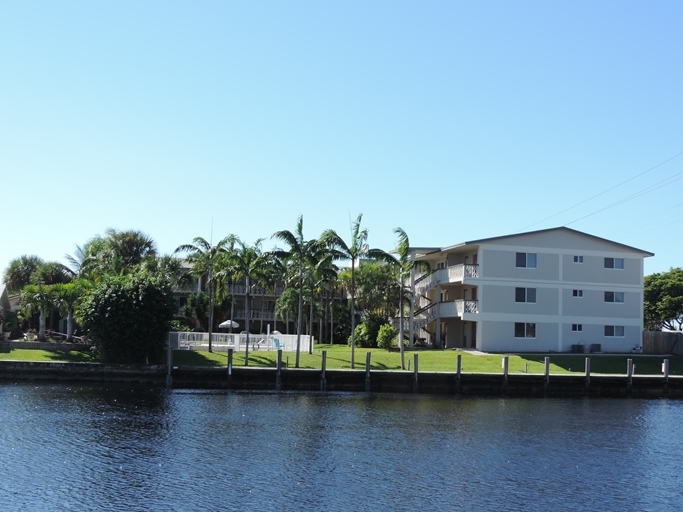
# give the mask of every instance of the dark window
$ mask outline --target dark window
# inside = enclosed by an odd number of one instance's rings
[[[521,268],[537,268],[537,253],[521,253],[517,252],[516,255],[516,267]]]
[[[622,258],[604,258],[604,266],[605,268],[614,269],[624,269],[624,259]]]
[[[515,338],[535,338],[535,323],[515,323],[514,326]]]

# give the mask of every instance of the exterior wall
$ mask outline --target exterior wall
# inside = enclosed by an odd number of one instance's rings
[[[556,351],[558,346],[558,331],[557,324],[549,322],[544,323],[536,322],[536,338],[515,338],[514,333],[514,321],[500,321],[490,320],[479,323],[479,329],[482,335],[482,340],[479,349],[488,352],[543,352]]]
[[[612,253],[588,254],[584,251],[577,250],[572,254],[566,254],[562,256],[562,272],[563,280],[567,282],[588,283],[605,283],[640,286],[643,280],[642,259],[621,253]],[[604,257],[624,257],[624,269],[612,269],[604,268]],[[573,263],[573,256],[583,256],[584,263]]]
[[[634,347],[642,345],[643,262],[644,252],[568,230],[559,230],[473,242],[478,250],[479,277],[470,282],[476,285],[480,313],[467,315],[466,320],[476,320],[477,346],[480,350],[494,352],[569,352],[574,344],[600,345],[602,352],[630,352]],[[519,303],[514,300],[516,287],[536,288],[536,303]],[[516,268],[516,252],[534,253],[538,256],[536,268]],[[515,338],[514,327],[516,322],[535,324],[536,338]],[[453,328],[449,325],[448,346],[463,346],[462,323],[453,322]],[[447,257],[449,265],[463,263],[468,250],[458,245]],[[624,303],[605,302],[605,291],[623,292]],[[624,259],[624,269],[605,268],[605,257]],[[605,336],[605,326],[624,327],[624,337]],[[466,285],[456,286],[449,290],[449,300],[463,297],[459,293]],[[583,298],[573,297],[573,290],[582,290]],[[574,256],[581,256],[584,263],[574,263]],[[572,324],[581,325],[581,331],[572,331]]]

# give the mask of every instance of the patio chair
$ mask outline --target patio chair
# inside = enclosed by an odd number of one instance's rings
[[[284,350],[285,347],[283,343],[277,338],[273,338],[274,346],[275,344],[276,349],[280,350]]]

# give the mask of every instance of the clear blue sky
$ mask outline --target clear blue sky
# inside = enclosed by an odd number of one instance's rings
[[[217,240],[232,232],[250,242],[282,229],[294,229],[298,215],[303,213],[305,237],[312,238],[331,227],[348,238],[351,220],[361,211],[371,246],[393,249],[397,225],[408,232],[412,245],[433,246],[563,225],[657,253],[646,261],[646,274],[683,265],[679,232],[682,221],[683,136],[683,1],[553,1],[324,2],[134,1],[3,2],[0,20],[0,212],[0,271],[14,258],[25,253],[56,261],[107,228],[143,230],[167,253],[198,235]]]

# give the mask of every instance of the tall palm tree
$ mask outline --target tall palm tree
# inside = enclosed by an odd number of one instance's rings
[[[112,228],[108,228],[105,232],[109,247],[114,255],[119,258],[124,269],[128,269],[141,263],[145,259],[149,257],[155,257],[157,253],[156,243],[152,238],[138,230],[118,231]]]
[[[312,240],[306,241],[303,234],[303,216],[300,215],[297,222],[295,233],[285,230],[274,233],[271,238],[274,238],[288,245],[289,250],[277,249],[273,251],[274,256],[283,261],[283,267],[288,262],[294,266],[299,291],[298,302],[296,356],[295,365],[298,369],[300,362],[300,340],[302,331],[303,313],[303,301],[304,275],[305,271],[315,259],[315,253],[319,245],[318,240]]]
[[[46,337],[46,322],[47,314],[55,304],[54,294],[51,285],[39,284],[30,284],[23,287],[20,309],[28,316],[32,316],[37,310],[40,314],[39,321],[39,330],[38,337],[39,341],[45,341]]]
[[[90,281],[80,279],[69,283],[53,285],[52,292],[55,304],[59,309],[61,314],[66,316],[67,320],[67,336],[66,341],[70,343],[73,339],[74,327],[74,311],[76,304],[84,294],[90,285]]]
[[[250,322],[252,301],[251,290],[251,286],[256,283],[266,286],[271,286],[273,276],[272,267],[272,254],[262,252],[261,247],[263,239],[258,239],[253,245],[249,245],[237,239],[235,251],[227,260],[226,264],[217,274],[217,278],[222,278],[224,273],[231,273],[235,279],[244,279],[246,284],[245,291],[245,305],[246,309],[245,316],[246,345],[245,360],[245,365],[248,366],[249,347],[250,337]]]
[[[233,246],[237,238],[233,235],[229,235],[221,240],[215,245],[213,245],[202,237],[195,237],[191,244],[184,244],[179,246],[174,252],[174,254],[183,253],[187,253],[186,260],[193,264],[192,273],[197,276],[207,275],[207,283],[209,290],[209,315],[208,324],[209,352],[212,352],[213,311],[213,306],[215,298],[214,283],[214,268],[217,260],[225,255],[228,247]]]
[[[403,302],[405,283],[405,279],[415,268],[420,268],[426,272],[431,272],[431,268],[429,263],[425,261],[415,261],[411,253],[409,239],[407,234],[402,228],[398,227],[393,230],[398,238],[396,250],[397,257],[397,264],[399,272],[399,313],[400,317],[399,324],[399,336],[398,340],[400,349],[401,359],[401,368],[405,370],[403,335],[404,337],[404,319]],[[412,302],[413,298],[411,296],[411,316],[412,314]],[[413,332],[409,332],[412,341]]]
[[[38,267],[45,262],[40,257],[33,255],[23,255],[19,257],[11,260],[3,275],[3,280],[6,285],[9,292],[16,293],[21,291],[26,285],[31,284],[31,277]]]
[[[367,242],[368,234],[367,228],[361,230],[360,226],[363,214],[359,214],[352,226],[351,241],[349,245],[333,230],[326,230],[321,237],[321,242],[331,250],[334,259],[346,259],[351,261],[351,288],[350,292],[351,296],[351,369],[355,367],[355,291],[355,268],[357,263],[360,264],[360,259],[365,258],[388,262],[393,264],[395,260],[392,256],[380,249],[370,249]]]

